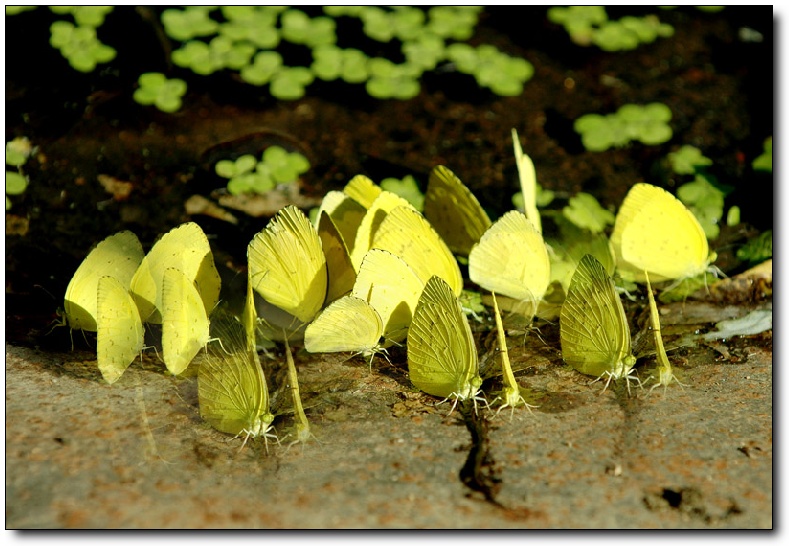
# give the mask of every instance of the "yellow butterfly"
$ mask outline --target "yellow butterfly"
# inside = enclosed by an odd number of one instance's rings
[[[162,289],[164,273],[167,268],[177,268],[191,281],[195,283],[207,313],[211,312],[218,301],[221,287],[221,279],[215,266],[208,239],[197,223],[187,222],[168,232],[157,242],[143,259],[131,282],[130,290],[144,322],[162,324]]]
[[[411,322],[414,310],[424,287],[424,283],[403,259],[387,251],[379,249],[371,249],[364,257],[351,295],[368,302],[377,312],[383,324],[383,334],[387,345],[395,344],[406,339],[407,329]]]
[[[211,339],[210,334],[210,321],[199,292],[192,281],[177,268],[169,268],[164,271],[162,291],[162,337],[163,359],[170,373],[180,375],[194,358],[201,348],[205,347]]]
[[[425,284],[432,275],[437,275],[447,282],[456,296],[460,296],[463,286],[463,280],[457,261],[445,243],[422,214],[410,206],[402,206],[390,211],[386,216],[375,233],[372,248],[376,248],[386,250],[400,257]]]
[[[64,300],[64,322],[72,329],[81,329],[87,331],[97,331],[97,290],[100,278],[107,276],[115,278],[127,293],[133,277],[143,258],[142,247],[136,235],[129,231],[122,231],[106,238],[92,250],[77,269],[67,287]]]
[[[318,234],[320,238],[327,268],[327,292],[324,303],[329,303],[350,292],[356,280],[356,271],[353,266],[345,241],[327,212],[321,211],[318,227]]]
[[[657,306],[652,291],[648,273],[644,272],[647,289],[648,298],[650,306],[650,316],[654,339],[656,350],[656,356],[658,364],[658,372],[657,377],[651,374],[650,378],[654,379],[658,382],[650,389],[650,392],[660,385],[667,387],[674,381],[684,388],[682,383],[675,376],[665,350],[662,338],[659,316]]]
[[[321,203],[318,215],[318,222],[325,212],[331,219],[342,238],[349,254],[352,250],[355,242],[356,234],[367,209],[343,192],[339,191],[329,191],[325,195]],[[320,229],[320,223],[315,227]]]
[[[355,241],[351,255],[351,260],[357,272],[367,251],[372,247],[377,232],[384,220],[393,209],[400,207],[406,207],[415,210],[410,203],[395,193],[383,190],[370,206],[362,220],[357,232]]]
[[[504,387],[496,400],[501,400],[502,404],[496,414],[506,407],[510,407],[514,410],[515,407],[522,404],[529,410],[535,406],[528,404],[521,394],[520,387],[517,382],[514,375],[509,358],[504,329],[495,293],[492,296],[494,307],[495,318],[497,329],[497,335],[499,346],[499,354],[501,361]]]
[[[452,288],[441,277],[433,276],[427,282],[416,307],[407,338],[407,354],[410,381],[421,391],[445,399],[454,399],[453,410],[458,401],[476,400],[483,381],[479,375],[477,351],[468,321]]]
[[[636,360],[632,354],[630,331],[621,301],[615,290],[614,282],[597,259],[591,255],[585,255],[581,260],[574,274],[560,314],[560,336],[563,359],[575,369],[585,374],[606,379],[606,389],[611,379],[629,378]]]
[[[254,327],[256,317],[252,287],[248,284],[246,304],[243,316],[244,341],[237,344],[229,353],[216,351],[211,351],[201,364],[198,373],[198,399],[201,417],[217,430],[238,436],[245,435],[243,447],[250,437],[263,437],[268,449],[268,438],[276,439],[276,435],[271,433],[274,415],[270,412],[268,387],[254,345]]]
[[[531,159],[528,155],[523,153],[517,131],[513,127],[512,134],[513,146],[524,205],[524,211],[526,216],[534,226],[538,233],[542,233],[541,217],[536,205],[537,186],[536,177],[536,171],[533,163]]]
[[[144,331],[138,310],[127,288],[114,276],[101,276],[97,284],[97,365],[105,381],[111,384],[117,381],[142,350],[144,341]]]
[[[343,189],[343,193],[350,197],[367,209],[371,208],[373,203],[379,196],[383,190],[365,175],[356,175],[349,181]]]
[[[611,238],[611,247],[616,258],[617,268],[623,278],[644,283],[644,271],[648,272],[652,280],[660,281],[693,277],[703,274],[717,256],[710,252],[706,236],[696,217],[676,198],[664,189],[644,183],[638,183],[631,188],[618,212]]]
[[[367,301],[350,295],[338,299],[324,309],[320,313],[306,328],[304,335],[304,346],[307,351],[312,353],[333,352],[354,352],[370,358],[370,365],[374,354],[384,351],[380,341],[383,331],[383,324],[376,310]]]
[[[469,276],[471,280],[486,289],[508,297],[520,302],[526,302],[531,310],[531,316],[536,310],[537,304],[544,296],[550,281],[550,263],[545,243],[540,233],[536,231],[529,220],[520,211],[514,210],[506,213],[491,226],[472,249],[469,255]]]
[[[256,234],[249,244],[247,253],[250,277],[253,289],[271,304],[292,315],[303,323],[308,323],[312,320],[323,305],[327,290],[327,272],[326,261],[318,234],[303,212],[295,206],[290,205],[279,211],[264,230]]]
[[[424,215],[442,238],[453,253],[467,256],[473,246],[491,225],[490,219],[473,194],[450,169],[444,166],[437,166],[431,171],[425,196]]]

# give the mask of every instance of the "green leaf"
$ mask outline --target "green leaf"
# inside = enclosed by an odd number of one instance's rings
[[[695,215],[710,240],[717,237],[720,231],[719,224],[723,215],[724,201],[724,193],[713,185],[702,175],[697,175],[694,181],[680,186],[677,190],[677,196]]]
[[[571,198],[568,206],[564,207],[563,212],[564,217],[571,221],[575,225],[582,228],[587,229],[593,233],[600,233],[604,231],[607,225],[613,225],[615,218],[613,213],[603,208],[593,196],[587,193],[582,192]]]
[[[6,171],[6,194],[17,195],[22,194],[28,186],[28,181],[26,177],[18,172],[10,171]]]
[[[737,258],[741,260],[749,262],[751,266],[765,261],[773,256],[772,247],[772,243],[773,235],[772,230],[767,230],[755,238],[750,240],[737,251]]]
[[[752,162],[752,168],[756,171],[761,171],[772,172],[772,137],[768,137],[764,142],[764,152]]]
[[[424,207],[424,195],[420,189],[416,181],[412,175],[407,175],[401,179],[391,177],[383,179],[380,183],[381,188],[385,190],[390,191],[402,197],[414,206],[417,210],[422,211]]]
[[[693,174],[702,167],[712,165],[712,160],[704,156],[698,148],[688,145],[683,145],[678,151],[669,153],[668,158],[673,171],[677,174]]]

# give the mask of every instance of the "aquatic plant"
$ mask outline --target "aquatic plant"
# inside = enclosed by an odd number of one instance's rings
[[[98,28],[103,24],[106,16],[113,11],[114,6],[48,6],[53,13],[60,15],[72,15],[77,25],[83,27],[87,27]]]
[[[377,57],[369,60],[368,68],[370,76],[366,84],[366,89],[369,95],[379,99],[386,99],[390,98],[403,99],[411,98],[419,94],[420,86],[418,79],[422,72],[416,67],[406,64],[396,64],[383,57]]]
[[[765,139],[763,146],[763,153],[753,160],[752,164],[752,168],[756,171],[772,172],[772,136]]]
[[[271,146],[265,149],[259,162],[252,154],[245,154],[234,160],[220,160],[215,166],[215,171],[220,177],[228,179],[227,188],[230,193],[236,195],[244,193],[257,193],[261,194],[273,189],[278,185],[294,182],[310,167],[309,162],[303,155],[297,152],[290,152],[279,146]]]
[[[383,179],[380,183],[381,188],[394,193],[405,199],[421,212],[424,208],[424,194],[420,189],[415,178],[411,175],[407,175],[400,179],[390,177]]]
[[[526,59],[512,57],[501,52],[493,46],[483,45],[476,48],[464,43],[455,43],[445,48],[448,59],[454,63],[459,72],[473,75],[480,86],[489,88],[496,94],[502,96],[515,96],[522,93],[524,83],[530,79],[535,71],[533,67]]]
[[[568,33],[572,41],[578,45],[585,46],[594,45],[606,51],[618,51],[635,49],[641,44],[651,43],[659,37],[669,37],[673,35],[674,29],[669,25],[661,22],[657,16],[649,15],[642,17],[626,16],[618,20],[609,20],[604,7],[600,6],[570,6],[566,7],[553,7],[548,10],[548,18],[551,22],[562,25]]]
[[[704,156],[698,148],[690,145],[683,145],[678,151],[668,153],[668,159],[673,171],[677,174],[694,174],[701,168],[712,165],[712,160]]]
[[[29,183],[28,178],[21,172],[21,168],[27,161],[32,151],[32,147],[29,140],[25,137],[18,137],[6,143],[6,166],[17,167],[16,171],[6,169],[6,210],[11,209],[12,203],[8,195],[20,195],[25,191]]]
[[[138,79],[139,87],[134,93],[133,97],[136,102],[142,105],[154,105],[160,110],[167,113],[172,113],[180,109],[182,103],[181,99],[186,92],[187,86],[185,81],[177,78],[168,79],[162,73],[142,73]]]
[[[81,72],[92,72],[97,64],[109,62],[116,57],[116,50],[100,42],[97,37],[95,28],[86,26],[76,26],[69,22],[60,20],[52,23],[50,30],[51,34],[50,43],[53,47],[59,50],[73,68]]]
[[[351,48],[343,49],[330,45],[313,49],[313,62],[310,68],[317,78],[326,81],[341,79],[347,83],[353,84],[366,82],[369,78],[368,57],[360,50]]]
[[[593,195],[582,192],[577,194],[569,199],[569,204],[563,208],[562,213],[564,217],[578,227],[589,231],[592,233],[603,233],[606,227],[614,224],[615,216],[612,212],[602,207]]]
[[[725,194],[722,190],[714,186],[705,174],[697,174],[694,181],[681,185],[677,190],[677,196],[694,214],[703,228],[708,239],[714,239],[720,234],[719,222],[723,216]]]
[[[576,120],[574,126],[575,131],[580,134],[584,147],[590,151],[603,151],[613,147],[621,147],[634,140],[650,145],[660,144],[671,139],[672,135],[672,130],[668,123],[672,117],[671,110],[664,104],[655,102],[643,106],[632,104],[627,104],[623,106],[615,113],[605,116],[597,114],[587,114]]]

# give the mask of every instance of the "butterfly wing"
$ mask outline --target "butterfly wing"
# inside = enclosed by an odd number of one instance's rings
[[[169,371],[175,375],[181,374],[198,353],[210,340],[210,323],[197,288],[179,269],[169,268],[164,271],[162,293],[162,335],[163,359]]]
[[[372,246],[377,232],[384,220],[393,209],[400,207],[405,207],[413,209],[413,206],[407,201],[395,193],[383,190],[368,209],[361,223],[357,232],[351,256],[351,260],[357,272],[365,255]]]
[[[383,334],[383,325],[377,312],[364,300],[351,296],[344,296],[326,307],[307,327],[304,335],[305,349],[310,352],[360,352],[364,354],[369,354],[377,351],[381,335]]]
[[[437,275],[447,282],[456,296],[460,295],[463,287],[463,280],[456,259],[445,243],[422,214],[411,207],[398,207],[390,212],[382,222],[376,234],[372,247],[389,251],[404,260],[425,284],[432,275]]]
[[[643,183],[632,186],[617,215],[611,242],[617,261],[617,266],[625,276],[643,283],[643,271],[647,270],[654,280],[680,279],[700,275],[706,270],[710,260],[707,238],[697,219],[678,199],[664,189]]]
[[[201,417],[214,428],[222,432],[237,435],[248,432],[251,436],[258,436],[264,433],[273,418],[268,411],[268,393],[264,376],[256,355],[254,356],[244,347],[229,354],[211,353],[202,361],[198,374],[198,398]]]
[[[444,166],[437,166],[431,171],[425,196],[424,215],[443,239],[451,251],[459,255],[467,256],[473,246],[491,225],[490,219],[473,194],[451,170]]]
[[[542,299],[550,281],[550,262],[542,235],[536,231],[524,214],[514,210],[506,213],[489,228],[469,254],[469,276],[471,280],[486,289],[520,301],[538,301]]]
[[[145,322],[160,324],[162,320],[162,294],[164,271],[169,268],[177,268],[189,279],[195,282],[203,303],[206,313],[211,313],[218,300],[221,287],[221,280],[215,265],[208,240],[200,226],[193,222],[187,222],[170,231],[157,241],[142,261],[131,282],[131,293],[140,310],[140,314]]]
[[[383,324],[384,336],[388,342],[400,342],[406,338],[407,330],[412,320],[414,310],[424,287],[424,283],[404,260],[386,250],[372,249],[364,257],[352,292],[353,296],[367,301],[377,312]]]
[[[104,276],[97,281],[97,363],[104,379],[111,384],[118,380],[142,349],[144,341],[144,331],[138,310],[127,288],[116,277]]]
[[[477,352],[468,322],[458,300],[450,286],[441,277],[433,276],[428,281],[418,302],[408,334],[407,345],[409,375],[413,384],[422,391],[435,396],[445,398],[452,396],[462,400],[475,397],[481,383],[478,370]]]
[[[318,233],[322,244],[322,248],[326,261],[328,287],[326,297],[326,303],[330,303],[351,291],[356,279],[356,272],[351,261],[344,239],[338,230],[330,216],[325,212],[321,212],[318,229]]]
[[[70,328],[97,332],[97,291],[100,278],[106,276],[114,277],[127,290],[135,273],[144,257],[142,247],[136,235],[129,231],[122,231],[106,238],[92,250],[77,269],[67,287],[64,300],[64,308],[66,321]]]
[[[590,255],[586,255],[581,260],[572,279],[560,316],[560,335],[563,359],[581,373],[598,377],[608,372],[617,378],[625,376],[634,363],[631,353],[631,344],[629,328],[623,308],[613,282],[597,259]]]
[[[327,287],[326,262],[317,232],[302,211],[294,206],[287,206],[278,212],[265,229],[254,236],[248,247],[248,261],[254,290],[272,304],[289,313],[305,323],[311,321],[323,304]]]

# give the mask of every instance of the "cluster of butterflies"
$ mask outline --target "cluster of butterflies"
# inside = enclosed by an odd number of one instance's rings
[[[469,189],[446,167],[438,166],[431,171],[422,213],[398,195],[382,189],[365,176],[356,176],[340,191],[329,191],[323,199],[315,225],[295,206],[282,208],[248,245],[248,289],[240,329],[243,342],[206,356],[198,370],[198,391],[201,415],[217,430],[237,435],[270,437],[272,415],[267,386],[256,348],[257,336],[284,341],[295,410],[297,440],[305,440],[311,433],[298,396],[298,379],[287,339],[301,336],[308,352],[354,352],[369,359],[393,346],[406,345],[410,381],[421,391],[452,402],[483,400],[477,350],[462,301],[463,279],[456,256],[468,265],[469,280],[490,293],[497,325],[503,388],[496,399],[502,407],[526,405],[510,365],[497,295],[511,312],[532,320],[557,274],[551,264],[556,255],[543,239],[539,215],[526,194],[526,214],[513,209],[493,223]],[[219,299],[220,282],[205,234],[191,221],[164,235],[145,257],[135,235],[125,231],[107,238],[92,251],[74,275],[65,296],[65,318],[70,328],[98,331],[98,366],[107,382],[115,382],[143,348],[143,323],[162,324],[163,359],[169,371],[179,375],[210,340],[209,315]],[[602,260],[587,253],[575,265],[560,309],[560,331],[563,359],[581,373],[608,380],[629,379],[635,363],[628,323],[612,277],[614,269],[625,278],[647,284],[659,367],[656,384],[666,386],[675,380],[660,337],[659,318],[649,282],[703,275],[715,257],[697,220],[681,202],[661,188],[641,183],[632,186],[617,215],[614,230]],[[266,312],[260,318],[255,293],[266,302]]]

